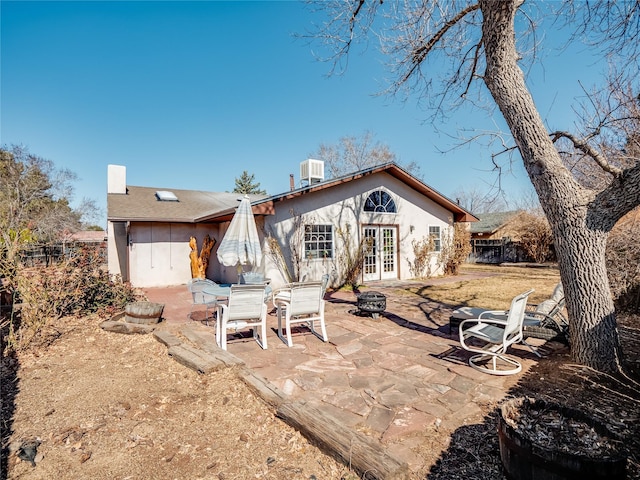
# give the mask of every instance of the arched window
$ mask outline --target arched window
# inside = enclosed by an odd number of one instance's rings
[[[376,190],[370,194],[365,203],[364,210],[366,212],[375,212],[396,213],[396,207],[395,203],[391,197],[390,194],[383,190]]]

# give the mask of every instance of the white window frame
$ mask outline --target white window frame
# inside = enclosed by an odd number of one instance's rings
[[[429,238],[432,238],[434,241],[434,247],[433,252],[440,252],[442,247],[442,227],[439,225],[429,225],[428,230]],[[436,231],[437,228],[437,233]]]
[[[304,227],[303,252],[303,258],[306,260],[322,260],[334,258],[334,249],[335,245],[334,240],[334,228],[332,224],[306,224]],[[328,243],[330,248],[319,248],[322,246],[327,247]],[[330,238],[326,238],[327,233]],[[317,252],[323,252],[321,255]]]

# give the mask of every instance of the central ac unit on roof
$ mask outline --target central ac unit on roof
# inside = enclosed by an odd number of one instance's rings
[[[310,185],[324,181],[324,161],[320,160],[308,159],[300,163],[300,180],[302,184]]]

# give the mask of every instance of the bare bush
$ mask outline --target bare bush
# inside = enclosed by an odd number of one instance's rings
[[[73,315],[79,316],[97,312],[107,315],[122,309],[129,302],[135,299],[134,291],[128,283],[124,283],[118,278],[111,278],[93,250],[86,249],[76,256],[59,264],[20,270],[17,275],[17,288],[18,294],[15,301],[21,305],[15,305],[8,326],[8,332],[3,340],[3,350],[7,351],[24,349],[37,338],[46,336],[45,329],[49,327],[55,328],[56,322],[64,316]]]
[[[363,269],[365,256],[372,246],[372,238],[363,238],[357,245],[352,239],[351,230],[347,224],[347,228],[338,228],[336,232],[338,236],[343,242],[343,253],[339,259],[341,266],[341,277],[338,281],[340,287],[347,285],[351,286],[355,291],[360,283],[360,278]]]
[[[280,244],[275,236],[269,232],[266,236],[268,247],[267,254],[270,258],[287,283],[293,282],[293,276],[290,271],[283,253]]]
[[[616,303],[617,309],[636,312],[640,311],[640,244],[638,240],[640,236],[640,209],[636,209],[618,222],[609,235],[606,252],[607,270],[612,295]]]
[[[409,268],[413,277],[416,278],[423,278],[431,276],[431,259],[434,253],[435,242],[432,236],[426,236],[419,240],[412,240],[412,246],[414,254],[414,258],[413,262],[409,262]]]
[[[530,211],[524,211],[515,220],[514,228],[519,232],[519,243],[526,255],[538,263],[543,263],[553,258],[553,235],[548,221],[542,212]]]
[[[444,239],[441,251],[438,259],[443,266],[444,275],[457,275],[461,264],[465,261],[471,252],[472,248],[471,243],[471,236],[470,231],[466,224],[462,223],[454,223],[453,235]]]

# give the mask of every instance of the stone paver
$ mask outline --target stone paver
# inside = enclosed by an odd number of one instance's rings
[[[370,428],[380,434],[384,433],[389,427],[395,416],[395,412],[393,409],[379,405],[374,405],[372,408],[370,413],[367,417],[365,424]]]
[[[410,283],[396,282],[391,285],[376,285],[372,288],[387,295],[387,312],[377,319],[354,315],[356,296],[348,292],[336,292],[328,295],[325,310],[329,342],[325,343],[303,328],[298,328],[293,340],[294,348],[288,348],[276,335],[277,318],[271,312],[268,319],[268,350],[263,351],[250,336],[229,338],[228,351],[245,362],[246,366],[265,378],[285,394],[327,411],[345,425],[366,433],[408,462],[412,471],[420,470],[422,460],[411,451],[436,428],[445,428],[451,432],[463,425],[481,420],[489,407],[503,399],[510,388],[518,382],[519,375],[502,377],[483,374],[467,366],[468,353],[460,351],[456,331],[452,336],[448,329],[449,310],[409,293]],[[186,319],[192,302],[185,286],[178,287],[147,289],[148,300],[165,303],[166,328],[174,332],[187,327],[193,330],[194,326],[213,332],[213,328]],[[526,346],[519,346],[513,351],[521,359],[525,373],[537,359]]]
[[[382,436],[383,443],[393,441],[403,437],[423,431],[426,425],[434,423],[436,419],[434,416],[405,406],[397,411],[394,419]]]

